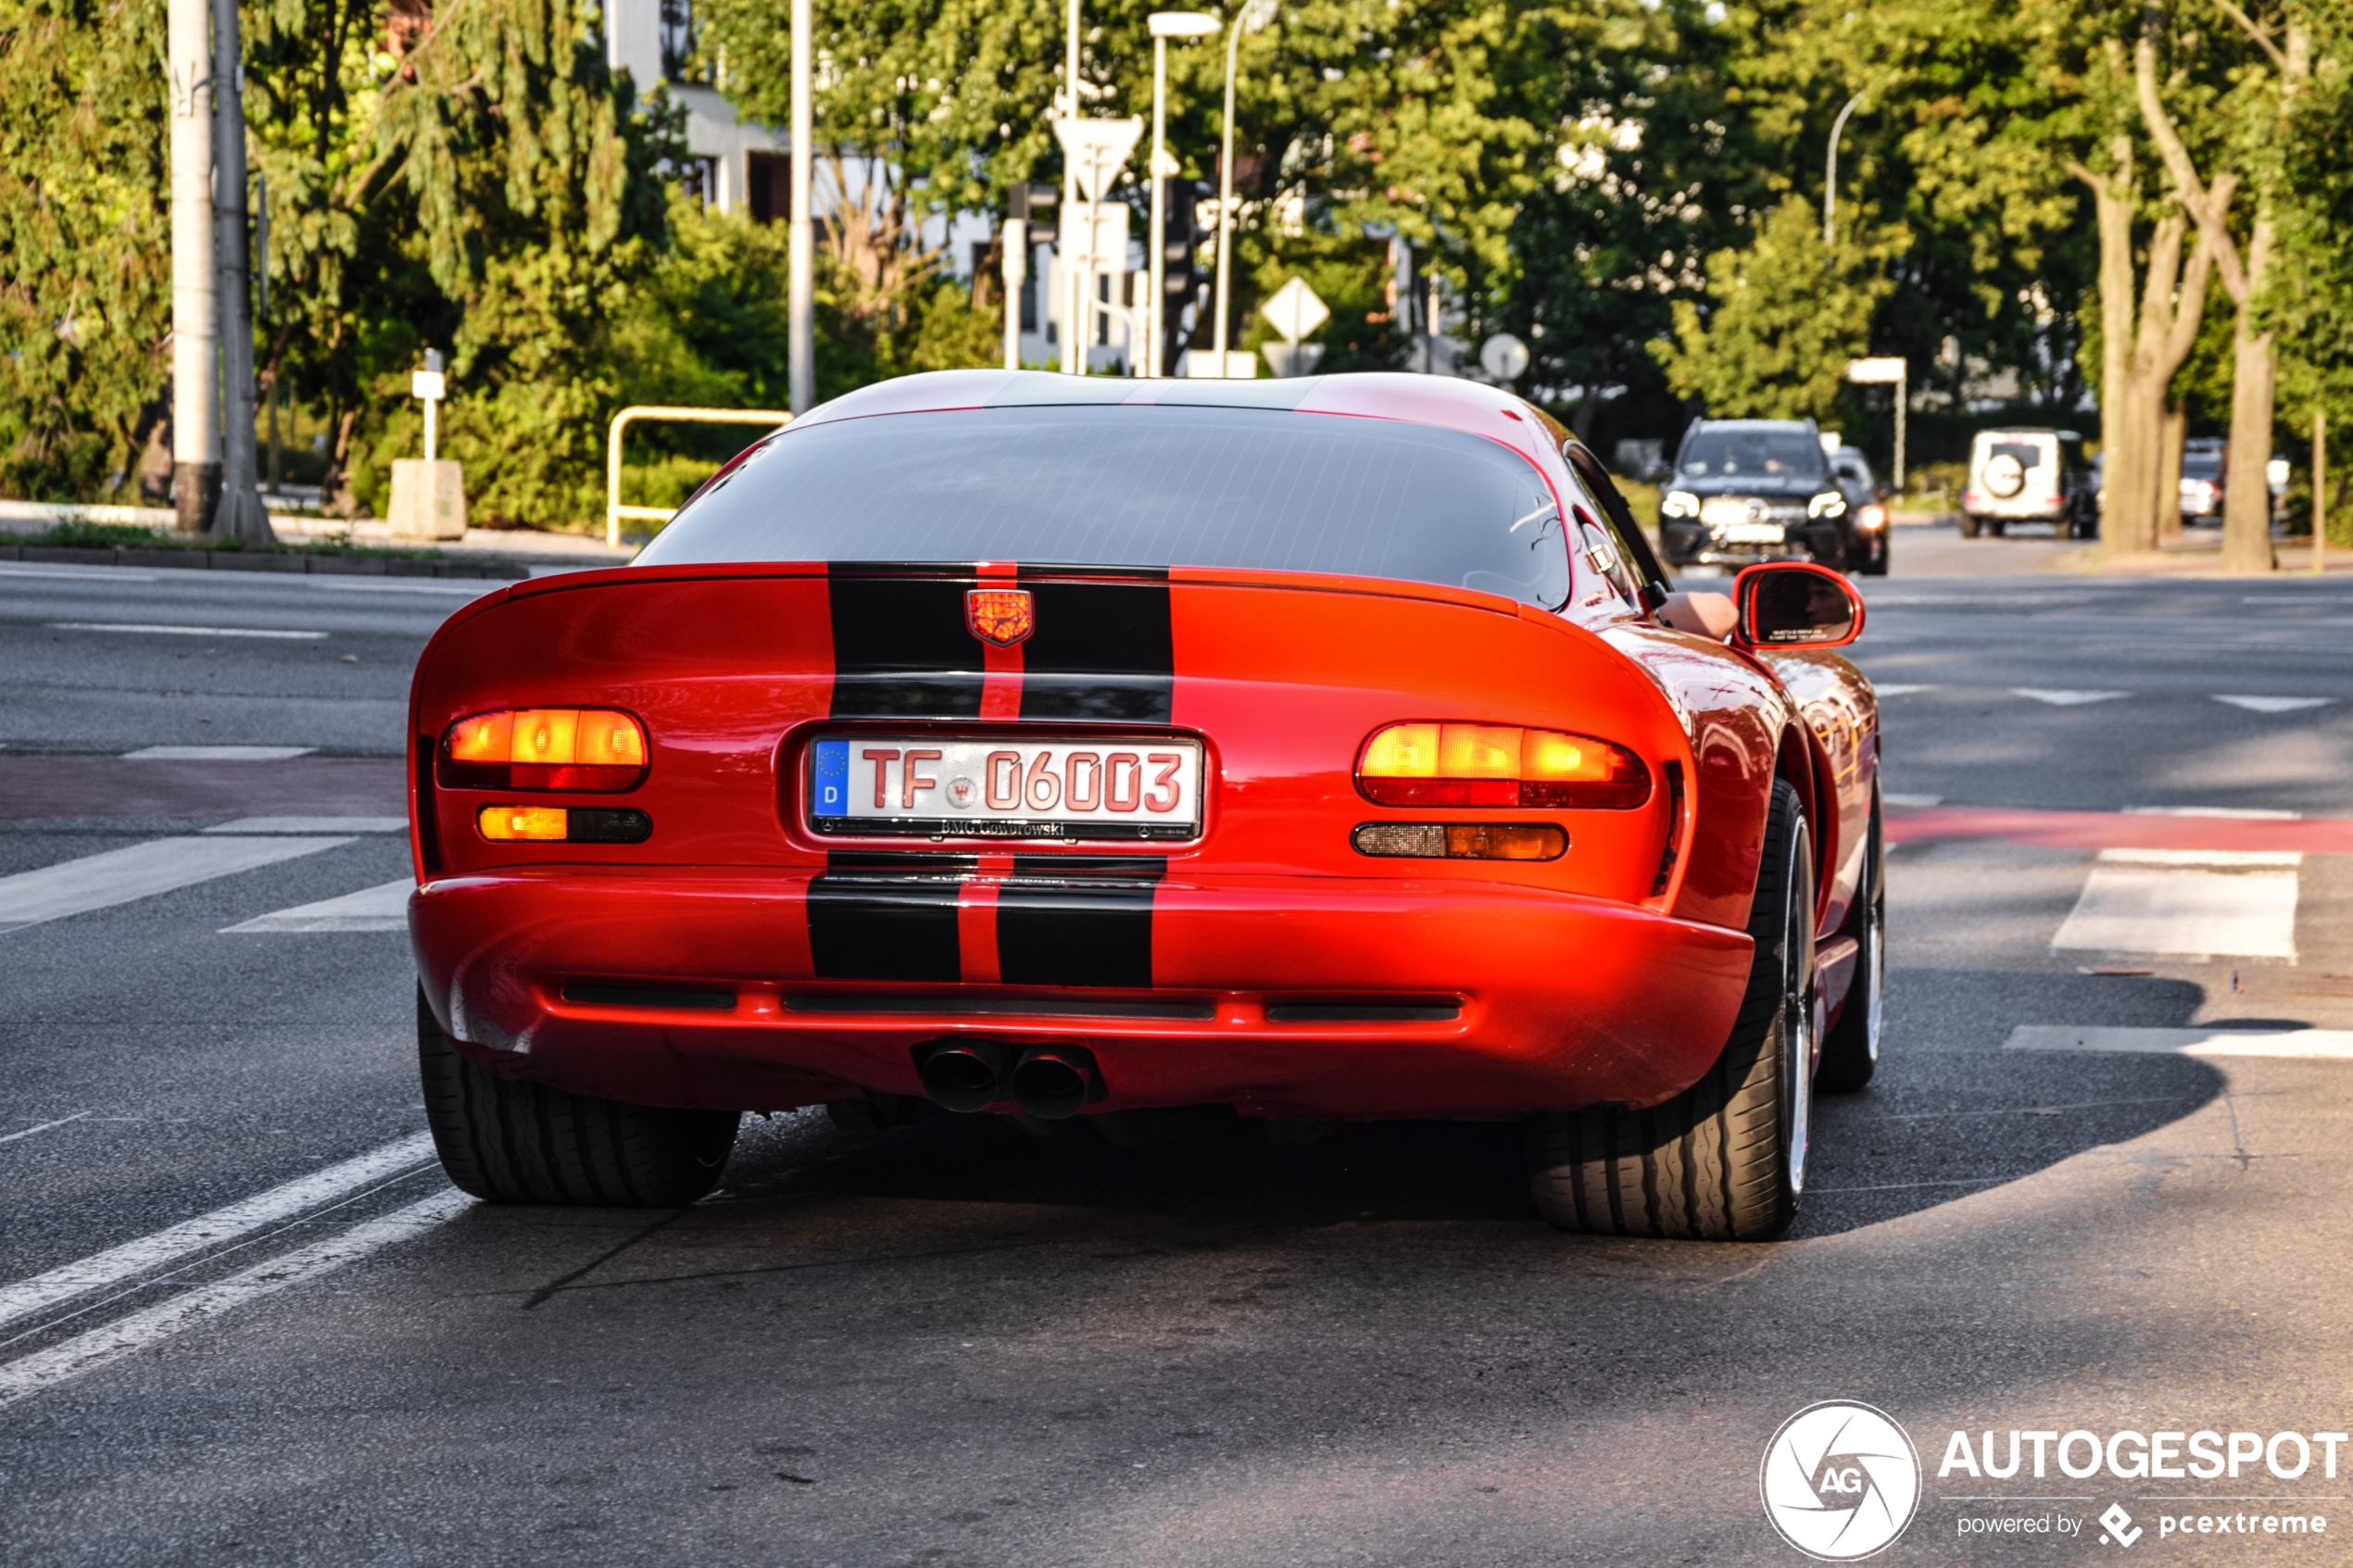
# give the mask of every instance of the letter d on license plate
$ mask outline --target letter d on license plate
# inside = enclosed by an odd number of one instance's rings
[[[862,735],[820,739],[811,748],[809,792],[811,828],[821,834],[844,835],[988,836],[1077,840],[1185,840],[1198,835],[1201,821],[1202,747],[1195,739],[1115,738],[1048,743],[923,736]]]

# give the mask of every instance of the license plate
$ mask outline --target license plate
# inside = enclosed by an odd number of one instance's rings
[[[1738,521],[1718,525],[1717,531],[1718,540],[1728,544],[1780,544],[1787,542],[1784,525],[1776,523]]]
[[[1048,743],[917,736],[864,735],[818,740],[812,749],[811,824],[820,834],[1121,840],[1190,839],[1200,828],[1202,746],[1194,740],[1114,738]]]

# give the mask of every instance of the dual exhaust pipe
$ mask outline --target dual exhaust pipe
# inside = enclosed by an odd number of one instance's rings
[[[1057,1046],[1020,1048],[986,1042],[953,1040],[935,1044],[920,1056],[919,1073],[925,1092],[944,1110],[961,1113],[977,1112],[1010,1097],[1020,1110],[1040,1121],[1068,1119],[1101,1094],[1100,1077],[1090,1053],[1076,1047]]]

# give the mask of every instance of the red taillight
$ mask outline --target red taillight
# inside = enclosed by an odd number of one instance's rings
[[[1358,759],[1357,785],[1369,800],[1390,806],[1499,807],[1624,809],[1641,806],[1650,797],[1650,776],[1641,759],[1622,746],[1576,734],[1523,727],[1408,721],[1386,726],[1368,738]]]
[[[435,776],[443,787],[620,793],[635,787],[647,775],[648,747],[644,727],[629,713],[603,709],[541,709],[474,714],[451,726],[444,737]]]

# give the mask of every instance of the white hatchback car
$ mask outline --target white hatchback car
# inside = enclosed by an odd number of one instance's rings
[[[2077,432],[2042,428],[2015,428],[1981,431],[1974,438],[1967,483],[1961,497],[1961,533],[1971,538],[1984,531],[2000,536],[2014,523],[2048,522],[2059,537],[2090,538],[2097,533],[2096,490]]]

